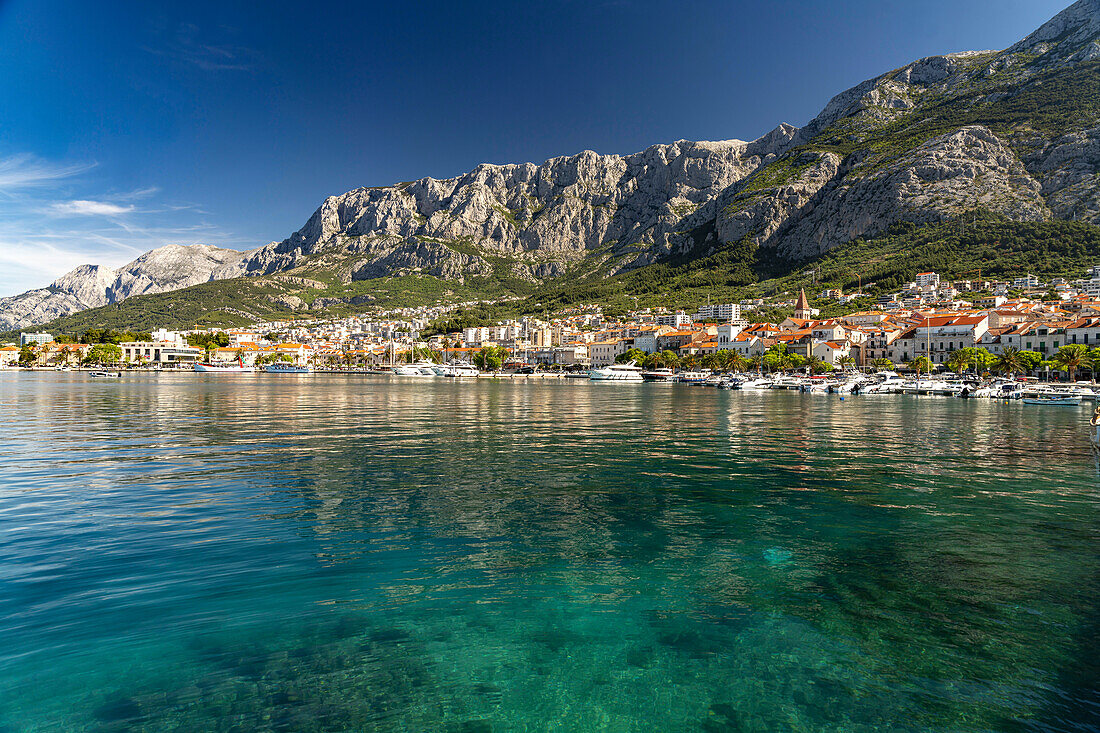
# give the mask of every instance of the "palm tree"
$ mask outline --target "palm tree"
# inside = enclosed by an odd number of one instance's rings
[[[1089,368],[1092,363],[1087,347],[1079,344],[1072,344],[1061,347],[1059,351],[1053,356],[1052,361],[1060,368],[1068,372],[1069,377],[1069,381],[1074,382],[1076,371],[1080,368]]]
[[[1024,365],[1019,353],[1019,349],[1010,346],[1006,346],[994,364],[995,370],[1004,374],[1015,374],[1024,371]]]
[[[837,359],[837,364],[841,366],[846,370],[850,369],[851,367],[855,366],[856,362],[855,358],[849,355],[845,355]]]
[[[820,374],[824,372],[826,368],[822,359],[816,355],[810,354],[804,359],[804,366],[807,367],[811,374]]]
[[[871,361],[871,366],[872,366],[880,370],[893,370],[897,367],[890,359],[884,358],[876,358]]]
[[[750,370],[756,370],[757,372],[762,374],[765,362],[762,355],[758,354],[751,357],[748,361],[748,366]]]
[[[730,370],[737,372],[744,372],[749,365],[749,362],[741,353],[734,351],[729,353],[728,366]]]
[[[919,380],[921,372],[930,373],[933,366],[931,361],[927,357],[921,356],[910,361],[907,366],[911,369],[916,371]]]
[[[971,356],[962,349],[959,349],[952,352],[945,365],[950,371],[957,373],[961,373],[967,369],[970,365],[971,360]]]

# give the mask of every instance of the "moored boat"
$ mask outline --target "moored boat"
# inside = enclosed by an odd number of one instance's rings
[[[676,381],[676,376],[672,369],[666,368],[659,368],[647,371],[643,371],[641,375],[643,380],[649,382],[671,382]]]
[[[307,374],[312,372],[312,368],[305,365],[299,365],[286,362],[276,362],[265,366],[264,371],[268,373],[293,374]]]
[[[588,373],[590,381],[643,382],[642,369],[633,361],[623,364],[613,364],[603,367],[591,369]]]
[[[1046,395],[1046,396],[1028,397],[1022,398],[1023,404],[1062,406],[1075,406],[1080,404],[1081,398],[1077,396],[1069,396]]]
[[[240,358],[235,362],[218,363],[202,362],[196,362],[193,366],[194,372],[233,373],[251,372],[255,369],[250,366],[245,366]]]

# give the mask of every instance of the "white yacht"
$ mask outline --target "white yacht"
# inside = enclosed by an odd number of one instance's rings
[[[464,362],[459,362],[451,365],[451,372],[450,376],[457,378],[468,377],[477,377],[480,375],[480,371],[474,365]]]
[[[299,365],[288,362],[277,362],[268,364],[264,367],[264,371],[269,373],[290,374],[307,374],[312,372],[312,368],[305,365]]]
[[[589,372],[589,379],[593,381],[611,381],[634,382],[643,382],[642,369],[636,365],[636,362],[631,361],[624,364],[614,364],[604,367],[591,369]]]
[[[741,390],[750,391],[770,389],[773,383],[772,379],[759,376],[755,377],[751,377],[741,382],[739,387]]]
[[[644,381],[651,382],[671,382],[676,381],[676,376],[672,369],[668,368],[658,368],[651,370],[642,372],[642,377]]]
[[[434,364],[426,361],[420,361],[410,364],[403,364],[395,366],[393,370],[394,374],[401,376],[435,376],[435,372],[433,369]]]

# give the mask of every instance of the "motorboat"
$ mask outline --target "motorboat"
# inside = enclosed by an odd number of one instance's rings
[[[89,376],[93,378],[121,378],[121,373],[116,371],[97,370],[90,372]]]
[[[401,364],[394,367],[393,373],[400,376],[435,376],[436,374],[433,368],[435,366],[432,362],[424,361],[419,361],[411,364]]]
[[[440,376],[453,378],[470,377],[475,377],[479,376],[480,372],[475,366],[466,362],[456,362],[451,364],[437,365],[436,374]]]
[[[744,391],[753,391],[770,389],[773,384],[773,379],[762,377],[755,377],[746,379],[740,382],[739,388]]]
[[[775,379],[770,388],[774,389],[801,390],[805,382],[802,378],[788,375],[781,375],[779,378]]]
[[[1034,397],[1026,397],[1022,399],[1024,404],[1042,405],[1073,406],[1079,405],[1081,401],[1081,397],[1068,395],[1062,396],[1054,394],[1047,394]]]
[[[603,367],[591,369],[588,373],[590,381],[599,381],[643,382],[642,369],[633,361],[622,364],[613,364]]]
[[[312,372],[312,368],[306,365],[300,365],[287,362],[275,362],[265,366],[264,371],[268,373],[287,374],[307,374]]]
[[[672,382],[676,381],[676,376],[672,369],[668,368],[659,368],[642,372],[642,377],[644,381],[651,382]]]
[[[704,384],[711,375],[710,370],[703,370],[701,371],[688,371],[680,372],[677,376],[677,381],[684,384]]]

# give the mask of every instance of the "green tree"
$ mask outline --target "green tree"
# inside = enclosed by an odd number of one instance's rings
[[[856,359],[852,356],[846,355],[838,358],[837,361],[838,365],[842,367],[846,370],[852,369],[856,364]]]
[[[1040,352],[1029,350],[1021,350],[1018,353],[1022,366],[1022,371],[1030,373],[1040,368],[1044,357]]]
[[[1000,373],[1006,375],[1023,373],[1025,366],[1024,359],[1020,350],[1014,347],[1006,346],[998,357],[994,365],[995,370]]]
[[[680,356],[675,352],[667,349],[654,354],[653,367],[658,368],[677,368],[680,364]]]
[[[926,356],[920,356],[910,361],[907,365],[909,369],[916,371],[919,378],[922,373],[927,374],[931,372],[933,365],[931,361]]]
[[[84,363],[91,364],[113,364],[122,361],[122,350],[117,345],[109,343],[103,342],[95,345],[89,350]]]
[[[731,371],[738,372],[745,372],[749,366],[749,361],[740,353],[736,351],[731,351],[728,361],[728,367]]]
[[[787,370],[797,367],[794,358],[795,355],[790,353],[785,343],[780,342],[773,345],[763,354],[763,363],[772,371],[779,371],[785,374]]]
[[[804,359],[804,366],[808,369],[809,373],[815,375],[824,373],[826,370],[825,362],[818,356],[811,354]]]
[[[616,363],[624,364],[632,361],[641,364],[647,356],[645,352],[637,348],[631,348],[622,354],[618,355],[615,359]]]
[[[965,349],[959,349],[952,352],[945,364],[948,370],[960,374],[964,372],[970,365],[972,357]]]
[[[19,355],[19,363],[24,366],[28,366],[36,360],[37,356],[34,348],[30,345],[25,345],[20,348]]]
[[[888,358],[881,357],[871,360],[870,365],[879,370],[886,370],[893,371],[897,366]]]
[[[1087,347],[1079,344],[1072,344],[1061,347],[1057,353],[1053,356],[1052,361],[1061,369],[1067,372],[1071,382],[1075,380],[1077,370],[1083,368],[1089,368],[1092,363]]]
[[[473,361],[476,367],[483,371],[498,371],[501,367],[508,353],[507,349],[500,347],[487,346],[479,350],[473,357]]]

